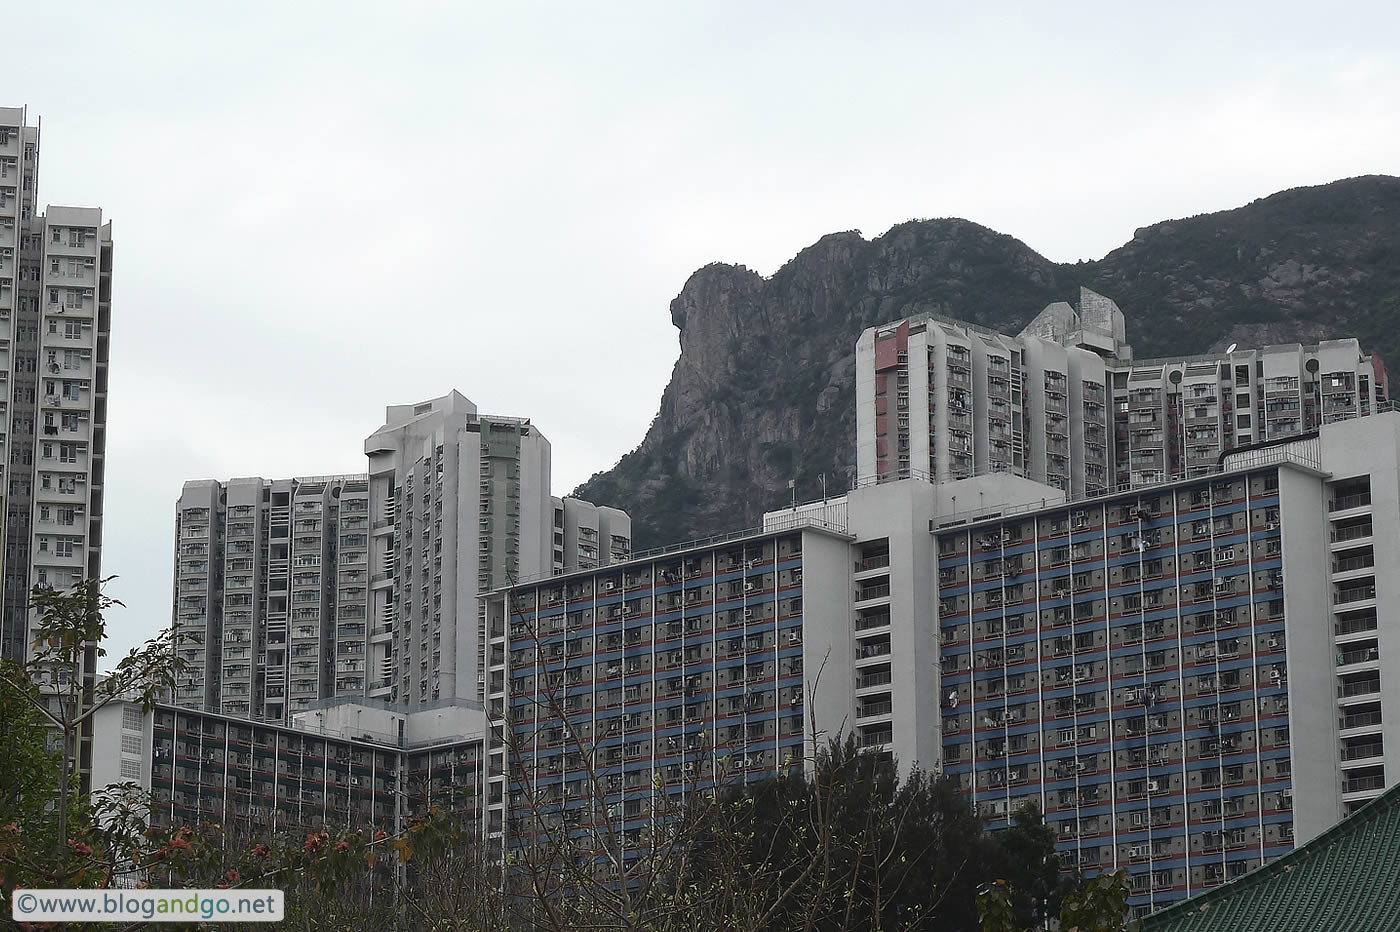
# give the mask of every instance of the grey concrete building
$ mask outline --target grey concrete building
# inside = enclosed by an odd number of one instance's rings
[[[325,697],[364,696],[366,682],[369,507],[368,480],[364,475],[273,480],[254,478],[186,482],[177,505],[173,623],[189,673],[173,698],[179,705],[277,722]]]
[[[0,108],[0,389],[0,469],[3,473],[5,547],[0,602],[0,654],[23,658],[29,617],[27,596],[34,584],[64,588],[81,579],[100,576],[112,258],[111,226],[98,208],[50,206],[41,213],[37,200],[40,133],[37,123],[30,125],[26,108]]]
[[[909,477],[946,481],[991,472],[1008,472],[1038,480],[1076,496],[1120,488],[1137,487],[1211,472],[1224,450],[1303,433],[1326,423],[1366,416],[1388,404],[1386,377],[1381,358],[1363,353],[1354,339],[1240,350],[1215,355],[1137,360],[1125,339],[1124,314],[1108,299],[1083,288],[1077,308],[1062,302],[1048,306],[1015,337],[929,314],[865,330],[856,344],[858,481],[867,482]]]
[[[371,701],[326,700],[281,722],[250,722],[246,717],[162,704],[144,711],[139,703],[117,700],[98,711],[93,785],[135,782],[151,794],[150,823],[157,826],[197,825],[208,820],[251,835],[267,831],[374,828],[396,833],[433,807],[449,804],[466,819],[479,818],[481,831],[487,831],[483,755],[484,718],[479,704],[470,701],[440,702],[411,713]]]
[[[528,420],[478,415],[473,403],[455,391],[436,400],[387,408],[384,425],[365,441],[369,470],[362,475],[265,480],[261,478],[187,481],[176,507],[176,545],[172,621],[191,672],[172,699],[181,706],[270,721],[282,721],[326,698],[367,697],[407,706],[459,698],[481,701],[484,665],[480,595],[506,583],[584,565],[605,565],[630,553],[630,521],[624,512],[550,494],[550,444]]]
[[[618,509],[604,506],[597,506],[579,499],[554,497],[552,501],[553,509],[553,543],[552,566],[555,573],[596,567],[626,560],[630,556],[631,536],[630,516]]]
[[[411,704],[458,696],[478,699],[481,695],[482,612],[476,597],[509,580],[551,572],[553,507],[550,491],[550,444],[527,419],[479,416],[475,405],[456,392],[438,399],[386,409],[386,424],[366,440],[371,490],[371,583],[370,696]]]

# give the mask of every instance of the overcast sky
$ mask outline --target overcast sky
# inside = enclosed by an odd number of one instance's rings
[[[104,568],[129,606],[112,619],[115,654],[169,623],[173,504],[184,479],[360,472],[362,439],[381,422],[384,404],[419,401],[456,387],[489,413],[531,417],[553,443],[556,493],[611,465],[643,437],[679,348],[667,305],[694,269],[719,259],[770,272],[823,233],[857,228],[871,237],[908,218],[961,216],[1016,236],[1055,261],[1098,258],[1150,222],[1237,206],[1284,188],[1400,169],[1400,18],[1392,4],[1317,4],[627,3],[69,3],[18,4],[8,11],[3,102],[42,118],[40,202],[104,207],[116,240]]]

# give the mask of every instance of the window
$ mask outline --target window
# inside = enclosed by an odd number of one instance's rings
[[[80,321],[70,321],[64,322],[64,335],[66,339],[81,339],[82,335],[82,326]],[[52,320],[50,322],[52,328],[56,325],[56,321]]]
[[[141,765],[140,761],[122,760],[121,765],[120,772],[123,779],[139,780],[141,776]]]
[[[54,551],[56,556],[63,557],[69,557],[73,556],[74,549],[73,540],[70,538],[56,538]]]
[[[77,463],[77,444],[73,443],[60,443],[60,456],[59,458],[61,463]]]
[[[142,753],[142,739],[140,735],[122,735],[121,740],[121,752],[127,754],[134,754],[138,755]]]
[[[64,391],[64,396],[70,400],[78,401],[80,397],[81,382],[76,381],[71,381],[65,380],[63,385]]]

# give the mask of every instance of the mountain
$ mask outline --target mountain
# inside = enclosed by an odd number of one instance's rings
[[[763,512],[789,501],[788,480],[795,477],[800,500],[820,494],[822,473],[832,494],[846,489],[854,475],[854,342],[864,328],[921,312],[936,312],[1013,334],[1049,302],[1074,299],[1081,284],[1115,300],[1127,316],[1128,336],[1138,357],[1204,352],[1236,342],[1249,346],[1356,336],[1364,347],[1392,359],[1400,349],[1400,177],[1370,176],[1278,193],[1240,208],[1157,224],[1137,230],[1131,241],[1097,261],[1057,265],[1012,237],[959,218],[904,222],[872,241],[855,232],[831,233],[803,250],[768,279],[742,266],[714,263],[694,272],[669,307],[682,347],[656,416],[641,444],[610,470],[593,476],[573,493],[589,500],[625,508],[632,514],[635,546],[640,549],[758,525]]]

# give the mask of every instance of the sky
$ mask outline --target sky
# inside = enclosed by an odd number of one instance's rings
[[[1238,206],[1281,189],[1400,169],[1400,13],[1393,4],[1195,3],[483,3],[97,3],[75,0],[11,8],[0,101],[42,119],[40,202],[103,207],[115,239],[104,567],[127,606],[108,619],[117,655],[169,624],[174,502],[185,479],[362,472],[362,440],[382,422],[383,408],[461,390],[486,413],[531,417],[552,443],[556,494],[611,466],[644,436],[680,348],[667,306],[696,268],[720,260],[770,273],[825,232],[858,229],[870,238],[909,218],[961,216],[1017,237],[1057,262],[1099,258],[1149,223]]]

